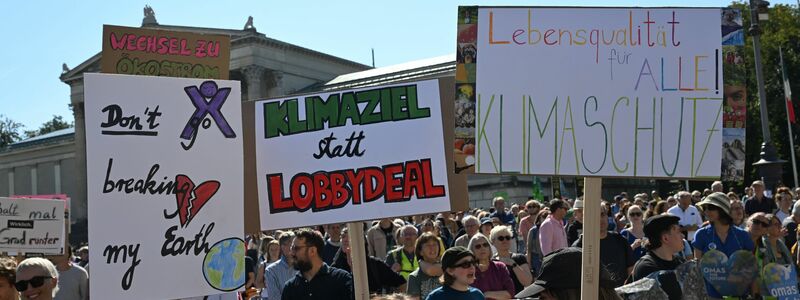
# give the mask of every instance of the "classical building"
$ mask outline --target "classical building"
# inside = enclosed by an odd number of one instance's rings
[[[86,186],[86,160],[84,122],[84,92],[83,73],[100,72],[101,52],[71,69],[65,67],[60,77],[61,81],[70,86],[70,103],[73,110],[75,128],[63,130],[19,142],[0,150],[0,195],[67,194],[71,199],[72,242],[86,242],[87,195]],[[369,66],[270,38],[256,30],[251,17],[242,30],[165,25],[158,24],[152,9],[146,8],[142,26],[148,28],[210,34],[222,34],[231,36],[230,70],[229,79],[241,81],[243,100],[255,100],[316,89],[339,75],[370,69]]]

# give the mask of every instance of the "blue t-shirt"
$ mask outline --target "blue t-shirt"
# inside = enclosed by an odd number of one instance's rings
[[[635,242],[637,238],[631,233],[629,229],[623,229],[620,233],[620,235],[626,238],[627,242],[631,245]],[[634,260],[638,261],[638,260],[646,254],[646,250],[644,246],[642,245],[641,245],[637,248],[632,250]]]
[[[484,300],[485,298],[482,292],[476,288],[472,287],[468,287],[468,291],[459,291],[452,288],[448,286],[443,286],[434,290],[427,296],[426,300]]]
[[[717,235],[712,225],[710,224],[698,230],[692,243],[692,247],[705,253],[711,249],[715,249],[724,253],[729,257],[736,251],[741,250],[754,251],[755,246],[749,235],[746,231],[734,226],[730,226],[727,237],[724,244]],[[710,297],[719,298],[723,297],[706,281],[706,289]]]

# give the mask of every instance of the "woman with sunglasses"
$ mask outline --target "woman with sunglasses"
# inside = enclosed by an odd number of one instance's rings
[[[769,226],[769,219],[767,219],[766,214],[762,212],[756,212],[750,216],[747,223],[746,230],[757,249],[758,248],[762,247],[761,238],[767,234],[767,230]]]
[[[641,207],[634,205],[629,207],[627,213],[627,218],[629,221],[629,225],[619,233],[622,237],[626,238],[633,252],[633,257],[637,262],[646,252],[644,245],[644,230],[643,213]]]
[[[15,286],[16,290],[20,292],[23,300],[35,299],[40,300],[52,300],[58,290],[58,272],[53,264],[49,260],[42,258],[35,257],[23,260],[17,267],[16,272],[16,277]]]
[[[485,299],[484,294],[476,288],[471,286],[476,281],[476,266],[477,262],[474,255],[464,247],[456,246],[445,251],[442,257],[442,263],[443,273],[441,282],[442,286],[434,290],[427,296],[426,300],[481,300]]]
[[[724,193],[716,192],[708,196],[700,202],[698,204],[703,210],[709,223],[697,231],[692,244],[696,258],[700,259],[705,252],[715,249],[722,252],[729,257],[736,251],[740,250],[753,251],[755,247],[753,242],[747,232],[732,225],[733,221],[730,215],[730,200]],[[706,289],[710,297],[717,298],[723,298],[712,285],[706,282]]]
[[[491,245],[489,239],[482,234],[477,234],[470,239],[469,246],[470,251],[474,254],[478,264],[475,277],[475,282],[471,285],[482,291],[486,298],[500,300],[511,299],[515,293],[515,288],[509,272],[505,265],[501,262],[491,260],[492,254]]]
[[[770,214],[766,214],[766,219],[770,221],[769,226],[766,230],[767,234],[761,238],[761,243],[765,249],[765,251],[757,254],[762,262],[762,266],[771,263],[775,263],[794,267],[794,262],[789,250],[782,240],[783,234],[782,229],[782,222],[776,215]]]
[[[526,256],[518,253],[514,253],[510,251],[512,244],[512,239],[511,229],[507,226],[499,226],[492,229],[490,234],[490,238],[497,251],[492,260],[503,262],[506,266],[514,284],[514,294],[518,293],[533,282],[530,266],[527,262]]]

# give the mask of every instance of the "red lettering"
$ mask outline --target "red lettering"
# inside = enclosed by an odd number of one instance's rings
[[[441,197],[446,196],[445,189],[443,185],[433,185],[433,177],[431,167],[431,163],[430,159],[422,160],[422,166],[424,177],[423,175],[424,187],[425,192],[424,197],[417,196],[423,198],[428,198]]]
[[[181,48],[180,54],[184,56],[188,56],[192,54],[192,52],[190,48],[188,46],[188,42],[186,39],[182,39],[180,40]]]
[[[338,208],[344,206],[347,202],[350,197],[350,193],[345,184],[346,183],[345,176],[340,172],[330,174],[331,180],[331,191],[333,196],[332,203],[332,208]],[[357,188],[360,185],[352,185]]]
[[[312,180],[308,174],[298,174],[293,178],[290,186],[291,196],[295,205],[296,209],[299,211],[304,211],[308,209],[312,203],[312,198],[314,195],[312,191],[314,187]],[[305,193],[302,192],[301,188],[305,189]]]
[[[327,173],[319,172],[314,174],[314,204],[315,208],[321,208],[325,207],[330,206],[332,199],[332,193],[330,187],[330,179]]]
[[[197,40],[197,41],[195,49],[195,57],[200,58],[202,58],[206,56],[205,48],[206,42],[203,40]]]
[[[130,51],[134,51],[135,49],[135,44],[136,36],[134,35],[128,35],[127,38],[127,45],[126,49]]]
[[[138,51],[142,51],[146,50],[147,45],[147,37],[145,36],[141,36],[137,38],[136,49]]]
[[[548,43],[548,38],[551,34],[555,32],[555,30],[554,29],[550,29],[546,31],[544,35],[544,40],[545,44],[549,45],[553,45],[557,43],[557,42]]]
[[[364,203],[370,202],[375,200],[381,197],[383,193],[386,178],[384,176],[383,172],[378,168],[373,167],[371,168],[364,169],[364,179],[363,183],[364,193]]]
[[[353,170],[346,170],[345,174],[349,183],[351,187],[352,194],[353,204],[361,204],[361,186],[365,176],[365,172],[356,172]],[[366,182],[363,184],[366,185]]]
[[[122,50],[125,46],[125,42],[127,38],[128,37],[124,34],[118,38],[117,38],[115,33],[111,31],[110,36],[111,48],[114,50]]]
[[[419,161],[408,161],[405,166],[404,178],[403,193],[403,198],[408,199],[412,196],[416,194],[418,197],[424,193],[424,189],[422,180],[422,176]]]
[[[393,165],[384,166],[384,171],[386,183],[386,188],[384,196],[386,202],[393,202],[402,200],[403,194],[402,190],[398,191],[396,188],[402,188],[402,179],[396,178],[395,175],[403,173],[403,164],[397,164]]]
[[[165,54],[168,52],[169,48],[169,39],[165,37],[160,37],[158,40],[159,47],[158,52],[160,54]]]
[[[179,51],[178,46],[177,39],[173,38],[169,40],[170,49],[169,47],[169,54],[178,54]]]
[[[512,39],[515,43],[521,45],[526,43],[523,41],[517,41],[517,37],[525,33],[525,31],[520,29],[516,29],[518,30],[515,30],[512,36]]]
[[[270,199],[270,208],[272,212],[290,210],[293,208],[293,204],[291,200],[287,200],[283,198],[283,184],[282,175],[278,174],[279,175],[267,175],[268,188],[268,192]]]

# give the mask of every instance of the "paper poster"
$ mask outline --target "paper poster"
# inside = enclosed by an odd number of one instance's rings
[[[454,113],[455,127],[455,139],[453,147],[455,164],[455,173],[474,173],[475,157],[475,132],[476,110],[475,88],[476,76],[478,20],[478,7],[474,6],[459,7],[457,41],[457,56],[455,80],[455,109]]]
[[[64,215],[65,208],[63,200],[34,199],[24,198],[8,198],[0,197],[0,252],[52,254],[62,254],[65,241],[65,226]]]
[[[89,236],[92,277],[91,297],[97,299],[174,299],[239,290],[244,285],[243,196],[243,166],[241,128],[241,101],[239,81],[190,79],[85,73],[85,101],[87,156]]]
[[[782,265],[774,263],[769,263],[763,267],[761,275],[764,285],[768,294],[781,300],[800,299],[800,291],[798,291],[798,280],[796,268],[792,265]]]
[[[438,212],[450,210],[447,169],[441,111],[439,84],[436,80],[308,95],[256,102],[255,112],[257,173],[261,226],[262,230],[288,228]]]
[[[104,25],[103,30],[103,48],[101,60],[101,68],[103,73],[194,78],[228,79],[230,59],[230,36],[217,34],[201,34],[189,32]]]
[[[723,76],[720,31],[721,26],[720,9],[702,8],[561,8],[539,7],[479,7],[478,13],[476,73],[475,173],[667,178],[718,178],[722,137]]]

